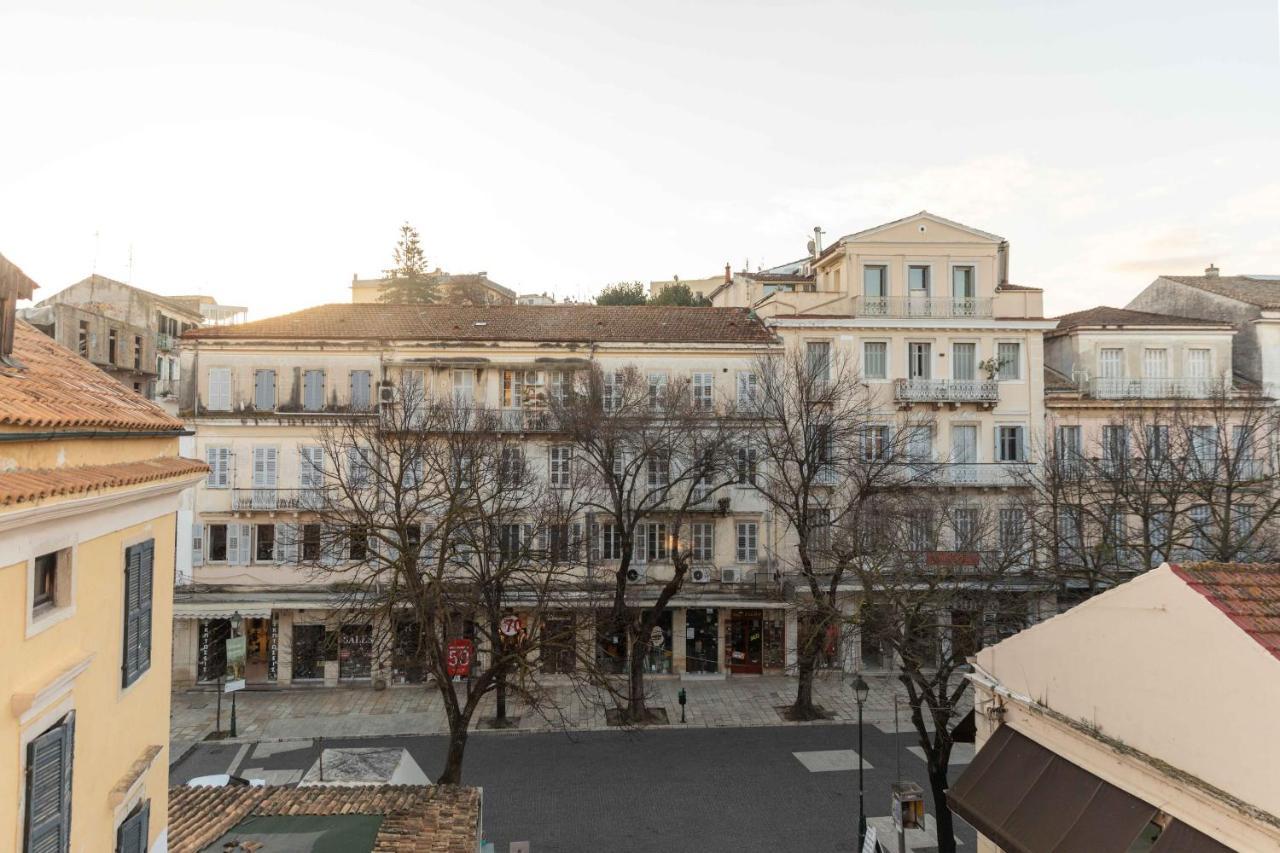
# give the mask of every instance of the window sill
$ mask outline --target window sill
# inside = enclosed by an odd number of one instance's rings
[[[29,639],[72,617],[75,613],[75,604],[68,604],[60,606],[54,604],[47,604],[29,612],[26,627],[25,638]]]

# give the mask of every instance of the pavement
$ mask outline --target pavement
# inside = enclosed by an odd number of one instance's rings
[[[463,771],[464,783],[484,790],[484,835],[502,853],[515,841],[529,841],[532,853],[581,853],[669,850],[730,851],[852,851],[856,849],[859,747],[858,727],[846,724],[715,727],[704,722],[637,730],[533,732],[517,736],[487,731],[469,738]],[[181,784],[198,775],[231,772],[287,785],[316,769],[320,753],[353,748],[404,751],[427,776],[435,779],[443,765],[448,741],[440,735],[401,737],[300,739],[259,743],[201,743],[171,769],[171,784]],[[890,814],[890,783],[899,779],[915,781],[925,789],[928,816],[937,813],[927,785],[924,762],[908,749],[916,743],[914,733],[888,734],[875,724],[862,727],[866,815],[873,822]],[[975,849],[975,832],[957,818],[957,835],[962,851]],[[964,756],[958,756],[951,778],[964,770]]]
[[[418,685],[384,688],[342,688],[248,689],[237,693],[237,738],[231,742],[283,741],[318,738],[386,737],[443,734],[448,730],[442,702],[435,688]],[[680,724],[679,690],[687,691],[685,729],[745,728],[782,725],[804,727],[845,724],[857,721],[857,708],[847,675],[823,672],[814,684],[815,699],[833,718],[809,723],[788,723],[777,711],[793,702],[797,679],[783,676],[734,676],[719,680],[650,679],[647,683],[650,707],[666,708],[671,729]],[[508,715],[519,719],[515,729],[503,732],[607,731],[602,700],[568,683],[548,688],[550,702],[538,713],[509,700]],[[205,740],[217,728],[217,694],[212,689],[174,692],[171,707],[171,764],[179,761],[194,745]],[[903,731],[912,731],[905,692],[894,676],[865,676],[871,688],[862,719],[885,733],[894,732],[895,700],[898,704],[898,727]],[[483,731],[483,721],[494,714],[492,694],[484,699],[473,721],[473,728]],[[223,696],[221,729],[229,727],[230,697]]]

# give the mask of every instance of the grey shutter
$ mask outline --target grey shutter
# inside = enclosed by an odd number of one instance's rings
[[[149,801],[147,801],[120,825],[117,832],[116,853],[147,853],[147,848],[149,825]]]
[[[148,670],[151,662],[152,632],[153,581],[154,571],[154,539],[134,547],[140,551],[140,567],[141,575],[139,587],[140,594],[139,609],[136,617],[139,624],[138,633],[138,651],[137,656],[139,674]]]
[[[123,634],[123,685],[127,687],[149,669],[151,660],[153,571],[154,567],[154,539],[126,549],[124,614],[125,626]]]
[[[234,522],[226,524],[226,562],[230,565],[238,565],[242,564],[240,558],[240,525]]]
[[[296,563],[298,558],[297,545],[297,525],[289,523],[276,524],[275,558],[277,563]]]
[[[197,521],[192,524],[192,566],[200,566],[204,564],[204,556],[203,549],[205,530],[203,523]]]
[[[71,810],[71,788],[74,735],[74,712],[70,712],[61,723],[27,744],[25,853],[62,853],[69,849]]]

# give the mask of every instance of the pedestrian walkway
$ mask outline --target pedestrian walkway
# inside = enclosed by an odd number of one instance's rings
[[[379,690],[368,688],[308,688],[241,691],[237,698],[237,741],[249,741],[439,734],[448,732],[441,699],[434,687],[406,686]],[[680,726],[679,690],[687,691],[686,727],[741,727],[846,723],[857,721],[857,708],[848,677],[830,673],[815,681],[815,701],[833,717],[811,723],[788,723],[777,711],[794,701],[796,678],[776,676],[736,676],[721,680],[652,680],[647,684],[651,707],[665,708],[671,725]],[[508,700],[508,715],[519,719],[515,731],[607,730],[602,701],[567,684],[548,688],[551,700],[541,714]],[[171,726],[172,754],[176,761],[189,744],[200,741],[215,730],[217,695],[213,691],[195,690],[176,692],[172,698]],[[901,731],[912,730],[905,691],[894,676],[867,676],[871,691],[862,713],[865,722],[892,733],[897,698]],[[483,700],[472,726],[484,731],[483,721],[494,716],[493,694]],[[222,697],[222,729],[229,727],[229,697]]]

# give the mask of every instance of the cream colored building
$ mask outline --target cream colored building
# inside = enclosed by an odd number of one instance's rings
[[[5,699],[0,722],[0,849],[18,851],[164,851],[167,821],[171,610],[176,511],[181,491],[203,476],[204,464],[178,457],[178,442],[184,425],[13,314],[17,298],[30,298],[34,284],[0,256],[0,609],[0,689]]]
[[[688,287],[694,296],[700,296],[709,299],[712,292],[732,278],[727,264],[725,274],[695,279],[683,279],[676,275],[670,280],[649,281],[649,294],[650,298],[658,296],[661,292],[674,285],[682,284]]]
[[[978,753],[948,793],[953,809],[980,831],[978,851],[1052,850],[1129,851],[1269,851],[1280,849],[1280,786],[1275,783],[1280,754],[1274,734],[1274,709],[1280,706],[1280,640],[1274,617],[1280,610],[1280,568],[1245,564],[1165,565],[976,654],[973,673]]]
[[[373,626],[341,626],[333,610],[340,596],[298,566],[296,553],[277,548],[280,525],[307,525],[305,453],[313,453],[322,427],[376,407],[380,388],[400,386],[407,371],[419,371],[431,393],[499,410],[512,440],[521,442],[532,465],[549,473],[551,449],[560,443],[553,427],[529,416],[524,399],[592,363],[607,371],[634,365],[653,382],[688,377],[707,390],[707,403],[735,400],[741,373],[750,372],[757,357],[779,351],[775,337],[744,309],[578,306],[415,307],[370,304],[323,306],[250,324],[197,330],[184,338],[184,415],[197,434],[197,454],[212,466],[197,494],[192,566],[181,566],[175,613],[174,682],[184,684],[215,679],[221,672],[220,639],[233,612],[246,616],[249,682],[333,684],[383,678],[393,683],[413,677],[385,658],[373,659],[367,645]],[[663,619],[666,647],[653,672],[782,672],[795,646],[795,617],[767,568],[782,534],[752,486],[731,487],[725,508],[712,507],[698,520],[708,548]],[[671,564],[659,555],[637,567],[648,580],[635,584],[639,600],[656,597],[657,581],[671,576]],[[574,615],[587,628],[594,614]]]

